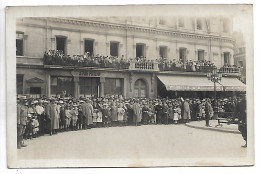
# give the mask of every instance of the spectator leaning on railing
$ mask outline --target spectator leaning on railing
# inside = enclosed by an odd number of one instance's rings
[[[158,63],[159,71],[175,71],[206,72],[212,70],[215,66],[212,62],[204,60],[197,61],[189,60],[184,62],[176,59],[168,60],[162,58],[154,60],[150,60],[143,56],[134,58],[124,58],[124,56],[119,57],[115,56],[106,56],[98,55],[94,56],[87,52],[83,55],[74,55],[72,56],[68,55],[64,55],[63,51],[57,50],[50,50],[44,54],[44,63],[47,65],[53,65],[72,66],[93,67],[108,68],[125,69],[129,69],[130,63],[135,63],[137,67],[148,69],[153,69],[154,63]],[[234,66],[232,70],[228,66],[230,72],[235,72],[239,70]],[[224,70],[227,67],[223,67]]]

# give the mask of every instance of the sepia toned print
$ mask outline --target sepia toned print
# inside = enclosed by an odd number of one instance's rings
[[[11,104],[17,108],[15,113],[13,108],[9,123],[13,128],[8,129],[8,147],[9,167],[105,167],[192,166],[224,166],[253,165],[253,139],[252,84],[252,72],[246,71],[247,67],[252,67],[252,49],[248,48],[252,42],[252,30],[248,34],[239,24],[238,15],[244,20],[247,15],[251,18],[251,7],[244,5],[211,5],[199,6],[185,5],[177,6],[171,5],[166,8],[192,10],[203,9],[206,13],[184,14],[177,10],[173,13],[163,13],[164,6],[141,6],[147,10],[158,9],[155,13],[144,14],[135,8],[135,16],[128,11],[133,10],[133,6],[105,6],[104,14],[86,13],[79,15],[72,15],[56,13],[46,16],[39,13],[51,7],[42,7],[37,16],[20,16],[15,13],[18,9],[27,7],[12,8],[7,16],[14,20],[7,27],[15,26],[12,35],[16,42],[7,43],[7,52],[13,55],[16,47],[15,69],[9,67],[12,79],[17,79],[10,86],[14,93],[7,94],[13,97]],[[68,7],[69,9],[94,10],[100,11],[102,7]],[[226,8],[230,10],[212,13],[209,9]],[[108,13],[114,8],[118,9],[119,13]],[[130,13],[122,14],[123,9]],[[240,9],[245,11],[240,14]],[[56,7],[61,9],[66,7]]]

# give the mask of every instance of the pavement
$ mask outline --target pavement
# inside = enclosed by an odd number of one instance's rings
[[[55,167],[59,166],[64,167],[75,166],[77,161],[79,162],[78,166],[91,166],[91,162],[102,159],[100,166],[116,166],[121,165],[117,162],[123,162],[122,166],[128,165],[131,166],[138,166],[138,164],[132,162],[137,160],[144,165],[166,165],[168,160],[171,165],[186,165],[190,164],[199,165],[234,165],[234,161],[229,159],[242,160],[241,164],[246,159],[247,153],[247,149],[241,147],[245,142],[240,134],[212,131],[190,128],[183,124],[176,125],[171,124],[169,125],[150,125],[118,127],[102,128],[95,128],[88,130],[82,130],[59,133],[51,136],[46,135],[30,140],[26,140],[27,147],[17,150],[19,160],[21,160],[19,166],[25,167],[29,166],[40,167],[44,166]],[[46,160],[58,160],[62,160],[75,161],[75,163],[65,163],[66,161],[59,163],[46,162]],[[205,163],[190,163],[182,159],[198,160]],[[190,125],[204,125],[204,121],[199,122],[191,122]],[[221,163],[212,163],[217,160]],[[86,161],[86,163],[81,163],[81,160]],[[215,121],[211,121],[212,126]],[[223,125],[222,129],[227,126]],[[41,160],[45,160],[43,163]]]
[[[229,124],[229,125],[225,123],[218,124],[218,121],[216,120],[210,120],[210,127],[207,127],[205,121],[206,120],[202,120],[200,121],[192,121],[188,123],[184,124],[187,126],[193,128],[208,130],[223,132],[230,133],[240,134],[239,130],[238,129],[238,125],[236,124]]]

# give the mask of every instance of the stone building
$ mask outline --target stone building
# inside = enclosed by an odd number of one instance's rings
[[[233,37],[236,41],[235,49],[234,54],[234,64],[240,68],[241,74],[241,78],[240,78],[242,82],[246,83],[246,51],[245,42],[243,36],[243,34],[239,32],[234,32]]]
[[[213,83],[208,80],[206,76],[206,72],[168,71],[160,69],[155,61],[139,66],[137,62],[131,62],[129,68],[125,69],[120,69],[93,67],[85,67],[54,65],[46,65],[43,60],[43,54],[49,50],[62,50],[65,55],[83,55],[87,52],[94,55],[105,56],[116,56],[126,59],[134,59],[137,57],[145,57],[149,60],[158,60],[162,58],[167,61],[210,61],[219,69],[225,65],[234,65],[234,41],[232,37],[232,19],[218,16],[214,17],[187,17],[177,16],[175,17],[102,17],[80,18],[23,18],[17,19],[16,33],[17,89],[17,95],[45,96],[50,97],[65,92],[77,98],[81,96],[91,96],[122,95],[127,98],[134,97],[146,97],[155,98],[159,96],[170,95],[174,97],[190,94],[198,96],[210,95],[213,90]],[[245,91],[245,86],[236,79],[241,74],[236,71],[230,71],[228,67],[223,70],[223,76],[221,85],[217,84],[217,91],[221,92],[226,91]]]

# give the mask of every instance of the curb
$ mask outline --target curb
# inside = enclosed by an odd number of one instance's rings
[[[184,124],[188,127],[200,129],[207,130],[215,131],[228,133],[241,134],[237,129],[237,131],[233,130],[235,131],[231,130],[226,130],[214,128],[215,127],[210,128],[206,127],[194,126],[188,123]]]

